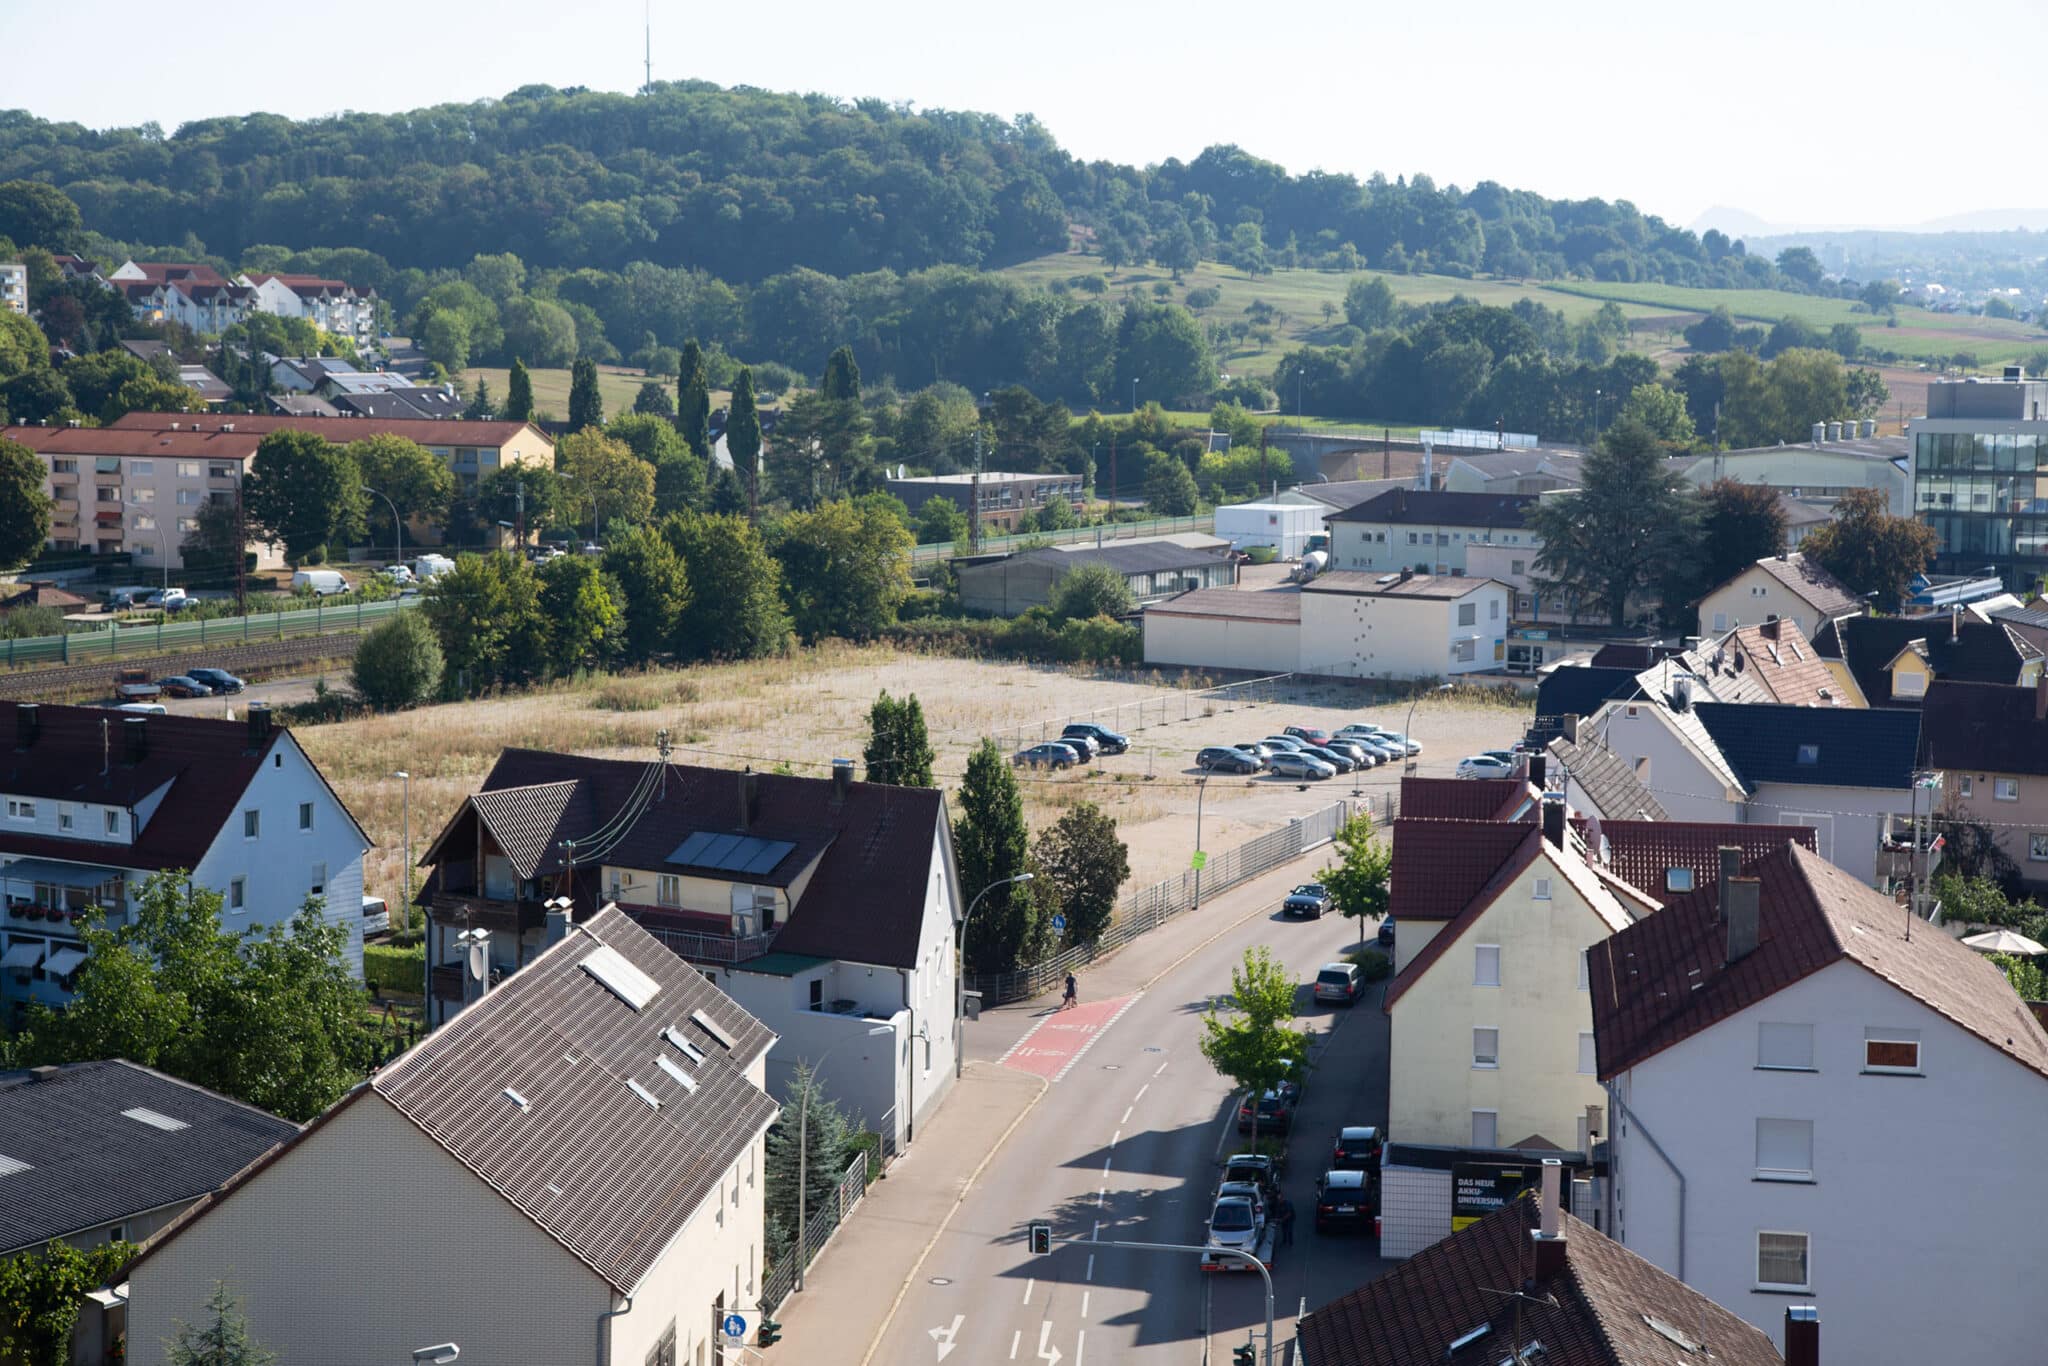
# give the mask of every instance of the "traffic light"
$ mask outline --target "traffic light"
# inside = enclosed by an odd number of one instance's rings
[[[1234,1366],[1256,1366],[1257,1355],[1255,1346],[1249,1342],[1233,1350],[1233,1360]]]
[[[778,1321],[764,1317],[758,1325],[757,1345],[763,1347],[773,1346],[780,1340],[782,1326]]]
[[[1050,1223],[1035,1222],[1029,1225],[1029,1248],[1032,1255],[1047,1255],[1051,1252],[1052,1239]]]

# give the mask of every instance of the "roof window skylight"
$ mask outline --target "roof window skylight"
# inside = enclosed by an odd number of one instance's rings
[[[121,1112],[125,1117],[166,1132],[175,1132],[191,1127],[185,1122],[144,1107],[136,1107]]]
[[[609,945],[600,945],[580,961],[579,966],[613,994],[636,1011],[643,1009],[659,992],[659,984]]]

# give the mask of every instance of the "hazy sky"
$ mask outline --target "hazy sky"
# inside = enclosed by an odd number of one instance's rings
[[[1231,141],[1293,170],[1423,173],[1464,186],[1489,178],[1556,197],[1624,198],[1682,225],[1713,205],[1735,206],[1773,223],[1910,225],[1974,210],[2030,207],[2048,194],[2009,174],[2032,163],[2006,144],[2024,130],[2048,32],[2048,6],[2036,0],[1972,11],[1968,44],[1948,11],[1900,1],[1730,0],[1681,7],[1664,0],[1440,0],[1394,4],[1317,0],[1268,5],[1189,0],[1040,0],[1027,4],[918,0],[721,5],[652,0],[655,76],[910,101],[920,106],[1036,114],[1072,153],[1143,164]],[[299,117],[356,109],[390,111],[501,94],[527,82],[632,90],[641,80],[643,0],[434,0],[413,6],[236,5],[190,0],[177,11],[178,42],[163,46],[167,9],[144,0],[0,0],[1,106],[99,127],[264,110]],[[72,60],[110,42],[120,57]]]

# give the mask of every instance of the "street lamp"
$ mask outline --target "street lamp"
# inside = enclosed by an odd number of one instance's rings
[[[402,523],[394,502],[387,493],[366,486],[365,491],[384,499],[391,511],[394,519],[394,563],[402,563]]]
[[[409,819],[410,803],[410,772],[401,769],[392,775],[403,782],[403,826],[402,913],[406,919],[403,928],[409,928],[412,890],[411,885],[411,869]],[[424,1026],[431,1004],[431,955],[427,949],[423,925],[423,959],[427,959],[423,980],[422,1021]],[[387,907],[387,926],[389,920]]]
[[[956,930],[956,952],[959,961],[956,966],[956,998],[955,1029],[953,1039],[956,1057],[956,1080],[963,1075],[963,1057],[962,1020],[964,1016],[964,977],[965,967],[964,936],[973,912],[988,893],[1002,886],[1024,883],[1034,879],[1035,873],[1025,872],[988,884],[972,899]]]
[[[1132,392],[1131,411],[1135,415],[1137,408],[1137,395],[1139,384],[1139,379],[1134,377],[1132,381]]]
[[[808,1132],[807,1120],[808,1102],[825,1062],[836,1048],[849,1040],[843,1039],[826,1048],[817,1065],[810,1070],[800,1099],[799,1116],[800,1150],[799,1173],[799,1215],[796,1238],[797,1263],[795,1289],[800,1293],[804,1287],[804,1273],[808,1249],[806,1245],[807,1221],[807,1172]],[[867,1029],[864,1036],[869,1037],[894,1034],[894,1026],[882,1025]]]
[[[1416,706],[1422,695],[1447,692],[1452,690],[1453,684],[1444,683],[1416,695],[1411,701],[1410,709],[1404,725],[1403,735],[1404,741],[1412,742],[1412,720]],[[1405,762],[1404,773],[1413,773],[1418,766],[1412,757]]]
[[[1303,426],[1303,405],[1302,392],[1304,368],[1297,368],[1297,427]]]
[[[1195,851],[1197,856],[1194,872],[1193,909],[1199,909],[1200,903],[1201,875],[1202,871],[1201,848],[1202,807],[1208,777],[1204,775],[1197,778],[1196,783],[1198,791],[1197,802],[1197,826],[1195,834]]]

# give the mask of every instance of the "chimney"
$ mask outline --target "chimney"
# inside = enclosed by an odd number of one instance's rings
[[[1812,444],[1816,447],[1826,441],[1826,431],[1825,424],[1817,422],[1811,425],[1810,434]]]
[[[272,727],[272,717],[269,703],[251,703],[246,710],[246,722],[250,749],[260,749],[268,742]]]
[[[854,763],[851,759],[835,758],[832,762],[831,776],[834,802],[843,804],[848,797],[854,778]]]
[[[29,1070],[32,1081],[39,1082],[54,1080],[59,1074],[61,1069],[53,1065],[32,1066]]]
[[[738,799],[738,826],[742,832],[750,829],[758,810],[758,776],[748,767],[739,776]]]
[[[1827,439],[1831,442],[1839,442],[1842,438],[1842,424],[1838,422],[1828,422],[1827,427]]]
[[[1560,1211],[1563,1164],[1557,1159],[1545,1159],[1542,1166],[1539,1213],[1539,1227],[1530,1233],[1535,1252],[1534,1280],[1540,1285],[1561,1274],[1565,1268],[1567,1243],[1560,1231]]]
[[[1725,882],[1722,903],[1725,911],[1727,944],[1726,964],[1731,966],[1755,950],[1758,944],[1759,932],[1761,882],[1756,878],[1738,878]]]
[[[1563,719],[1562,732],[1567,741],[1574,745],[1578,744],[1581,721],[1581,717],[1577,714],[1567,714]]]
[[[125,717],[122,728],[124,740],[124,761],[132,765],[142,762],[148,755],[148,715]]]
[[[2034,704],[2035,718],[2037,722],[2048,719],[2048,669],[2045,669],[2036,684]]]
[[[1863,419],[1860,424],[1859,431],[1860,437],[1867,440],[1876,436],[1877,423],[1875,419]]]
[[[1562,800],[1544,802],[1542,806],[1542,825],[1544,838],[1555,848],[1562,849],[1565,845],[1565,834],[1567,827],[1567,806]]]
[[[17,748],[24,750],[32,748],[39,737],[40,727],[39,706],[34,703],[21,703],[16,709],[17,736]],[[2037,714],[2040,707],[2037,702]],[[2044,687],[2048,687],[2048,683],[2044,683]]]
[[[1544,787],[1547,775],[1547,755],[1543,753],[1534,753],[1527,758],[1527,780],[1541,791]]]
[[[1792,1305],[1785,1310],[1784,1357],[1785,1366],[1819,1366],[1817,1307],[1812,1305]]]
[[[1730,884],[1738,877],[1741,861],[1741,849],[1737,846],[1720,846],[1717,851],[1718,859],[1718,900],[1716,914],[1716,924],[1726,924]]]
[[[551,904],[546,911],[543,947],[551,946],[567,937],[570,923],[570,907]]]

